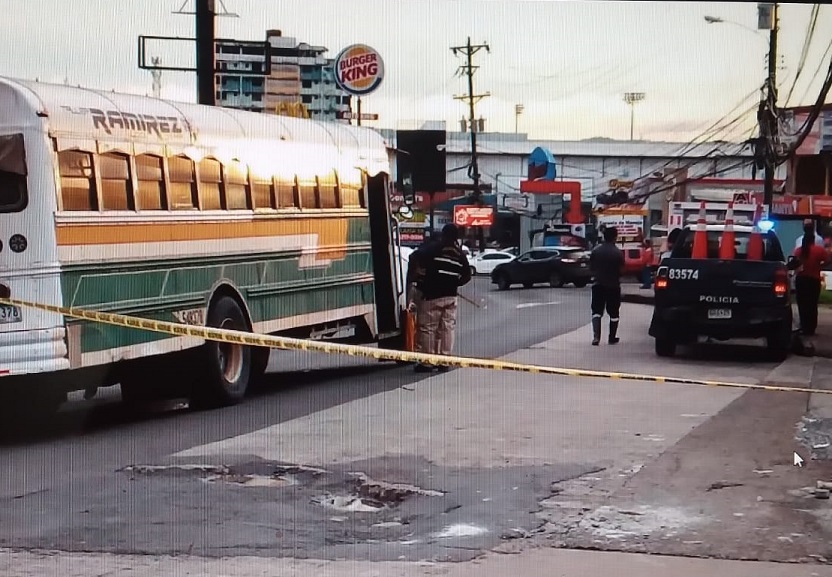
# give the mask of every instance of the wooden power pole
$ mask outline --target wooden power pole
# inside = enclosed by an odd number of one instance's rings
[[[468,90],[467,95],[453,96],[456,100],[467,101],[469,110],[469,128],[471,140],[471,162],[468,173],[473,182],[473,202],[478,205],[482,204],[479,172],[477,154],[477,135],[478,129],[475,114],[475,104],[484,98],[490,96],[489,92],[481,94],[475,94],[474,89],[473,76],[478,66],[473,65],[473,56],[482,49],[491,52],[487,43],[472,45],[470,36],[465,46],[450,47],[454,55],[461,54],[466,57],[466,64],[459,67],[459,73],[463,73],[467,76]],[[478,227],[478,242],[480,250],[484,250],[485,246],[484,232],[483,227]]]

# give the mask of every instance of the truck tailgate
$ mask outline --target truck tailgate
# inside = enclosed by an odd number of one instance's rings
[[[684,306],[692,306],[702,309],[725,309],[759,307],[769,307],[785,301],[786,294],[775,293],[775,282],[785,271],[783,265],[777,262],[706,259],[689,259],[671,258],[663,260],[660,276],[665,277],[666,286],[662,288],[656,287],[656,304],[663,307]],[[721,313],[713,312],[714,318]]]

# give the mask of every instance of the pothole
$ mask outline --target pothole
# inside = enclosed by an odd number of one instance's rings
[[[443,497],[445,492],[421,488],[414,485],[391,483],[373,480],[363,473],[357,472],[351,472],[347,474],[354,478],[349,495],[339,495],[327,494],[313,498],[312,502],[327,508],[345,512],[379,512],[386,509],[395,508],[409,498],[416,496],[437,497]]]
[[[258,464],[235,467],[220,465],[186,464],[162,465],[131,465],[120,470],[137,475],[158,475],[162,476],[171,475],[187,475],[196,478],[205,483],[230,485],[255,488],[279,488],[301,484],[304,480],[315,479],[328,472],[310,467],[294,466],[279,466],[272,464],[257,463]]]
[[[194,464],[174,464],[172,465],[130,465],[118,470],[118,471],[146,475],[165,473],[208,473],[216,475],[227,475],[231,474],[230,468],[220,465]]]
[[[312,502],[329,509],[345,512],[379,512],[385,508],[384,503],[367,499],[363,499],[356,496],[341,496],[326,495],[318,497],[313,497]]]
[[[283,487],[295,485],[299,483],[297,479],[291,476],[271,475],[273,476],[259,475],[240,475],[231,474],[227,475],[215,475],[201,479],[207,483],[218,483],[229,484],[247,487]]]

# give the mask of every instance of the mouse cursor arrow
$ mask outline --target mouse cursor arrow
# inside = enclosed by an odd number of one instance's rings
[[[793,455],[793,462],[794,466],[802,467],[802,465],[804,461],[802,457],[796,452],[794,452]]]

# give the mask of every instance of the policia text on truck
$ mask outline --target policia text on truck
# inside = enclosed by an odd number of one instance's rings
[[[786,357],[791,340],[792,316],[787,265],[779,240],[773,231],[762,232],[759,228],[759,209],[752,223],[734,227],[732,203],[728,208],[723,224],[706,224],[705,203],[701,204],[697,225],[683,228],[670,255],[663,260],[658,270],[655,288],[655,307],[649,333],[655,340],[655,351],[660,356],[673,356],[678,344],[694,344],[700,336],[723,340],[742,338],[765,338],[769,348],[776,357]]]

